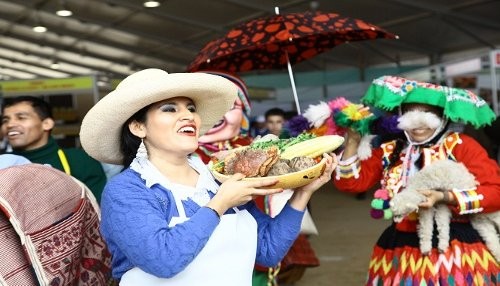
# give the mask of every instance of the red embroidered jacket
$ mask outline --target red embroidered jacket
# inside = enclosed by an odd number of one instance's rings
[[[440,156],[444,156],[452,160],[463,163],[467,168],[476,178],[479,184],[474,192],[474,196],[478,200],[472,205],[479,210],[483,212],[491,212],[500,210],[500,170],[498,164],[493,160],[489,158],[485,149],[476,141],[467,135],[455,133],[451,133],[438,143],[423,152],[425,163],[430,162]],[[397,192],[401,186],[402,159],[406,155],[402,152],[400,159],[395,166],[389,169],[387,167],[388,159],[395,145],[395,142],[389,142],[372,151],[372,156],[366,160],[361,161],[356,160],[347,165],[339,166],[333,179],[334,185],[340,190],[348,192],[363,192],[369,189],[379,182],[391,192]],[[458,212],[467,211],[459,207],[454,211]]]

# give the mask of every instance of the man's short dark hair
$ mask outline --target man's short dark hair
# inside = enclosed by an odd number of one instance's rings
[[[280,116],[284,118],[285,118],[285,111],[280,108],[271,108],[265,112],[265,116],[266,120],[271,116]]]
[[[47,102],[42,99],[38,97],[30,96],[21,96],[17,97],[9,98],[4,98],[2,106],[2,115],[4,112],[5,108],[16,105],[22,102],[26,102],[30,104],[41,119],[42,120],[49,118],[53,118],[51,106]]]

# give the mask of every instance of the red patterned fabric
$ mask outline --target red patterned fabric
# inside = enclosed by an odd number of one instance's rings
[[[483,243],[468,243],[452,240],[449,249],[443,253],[439,253],[438,248],[433,248],[430,254],[426,256],[422,255],[418,247],[398,247],[394,249],[385,249],[379,246],[375,246],[370,262],[368,278],[366,285],[415,285],[426,286],[430,285],[453,286],[490,286],[499,285],[500,281],[499,265]]]
[[[36,279],[32,274],[30,265],[28,260],[26,257],[18,235],[3,212],[0,212],[0,251],[1,255],[0,264],[0,276],[10,285],[36,285]]]
[[[99,211],[94,198],[86,197],[90,192],[87,187],[77,180],[54,168],[37,164],[29,164],[0,170],[0,209],[4,212],[0,218],[0,248],[2,255],[0,273],[7,285],[105,285],[111,280],[111,258],[99,231]]]
[[[315,267],[320,265],[320,262],[310,244],[306,235],[300,234],[297,238],[284,258],[281,263],[281,269],[284,270],[295,267]]]
[[[396,36],[376,26],[355,18],[346,17],[333,13],[308,12],[277,15],[271,17],[255,19],[240,25],[232,29],[223,37],[210,42],[204,47],[187,69],[192,72],[203,70],[219,70],[229,72],[241,72],[253,70],[272,69],[278,69],[287,66],[287,55],[291,64],[304,61],[343,43],[362,40],[381,38],[396,38]]]

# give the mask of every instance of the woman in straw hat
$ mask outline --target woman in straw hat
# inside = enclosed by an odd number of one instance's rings
[[[337,168],[334,183],[341,190],[352,192],[363,192],[380,182],[382,187],[373,194],[371,217],[393,220],[390,204],[392,198],[404,190],[410,177],[414,177],[419,170],[440,160],[450,160],[463,163],[479,184],[475,188],[463,189],[419,190],[425,198],[419,208],[430,208],[445,204],[452,213],[449,225],[449,245],[445,251],[437,241],[435,232],[430,252],[426,252],[418,237],[418,214],[412,213],[402,220],[396,219],[383,233],[375,245],[370,262],[369,272],[366,285],[497,285],[500,281],[500,263],[494,258],[495,251],[490,252],[476,229],[471,224],[469,216],[478,213],[490,213],[500,210],[500,172],[497,163],[489,158],[486,152],[473,138],[448,130],[448,121],[462,121],[478,127],[490,123],[496,116],[483,100],[467,90],[452,88],[386,75],[373,81],[362,101],[382,109],[399,111],[398,127],[403,130],[406,138],[384,143],[381,147],[373,150],[371,157],[360,161],[355,154],[360,140],[360,135],[350,129],[346,142],[345,149]],[[444,170],[444,176],[453,176],[452,170]],[[442,222],[436,217],[439,232]]]
[[[324,174],[308,185],[300,188],[289,202],[280,216],[273,219],[261,213],[251,201],[253,196],[274,194],[283,190],[271,188],[277,181],[273,179],[263,179],[257,182],[242,181],[243,176],[239,174],[219,185],[199,158],[191,155],[198,147],[198,136],[214,125],[235,102],[237,88],[231,81],[216,75],[201,73],[185,73],[169,74],[159,69],[147,69],[131,75],[121,82],[116,89],[99,101],[88,113],[83,120],[80,134],[82,146],[92,156],[98,160],[110,163],[126,165],[126,169],[109,181],[103,193],[101,230],[113,256],[113,276],[120,280],[120,285],[250,285],[254,261],[267,265],[275,265],[283,257],[298,234],[305,207],[312,194],[329,179],[335,165],[334,157],[324,154],[328,162]]]

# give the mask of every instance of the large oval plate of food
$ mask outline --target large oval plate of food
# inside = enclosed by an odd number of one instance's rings
[[[299,136],[287,139],[280,139],[275,136],[271,136],[267,135],[260,139],[254,141],[251,145],[230,150],[223,151],[212,154],[211,160],[208,165],[209,169],[218,181],[223,182],[228,179],[234,174],[239,173],[246,175],[243,180],[249,181],[260,180],[264,177],[277,179],[278,183],[272,187],[275,188],[294,189],[305,185],[311,182],[322,174],[325,168],[326,162],[322,155],[331,152],[339,147],[344,141],[343,137],[336,135],[328,135],[316,137],[316,135],[304,133]]]

